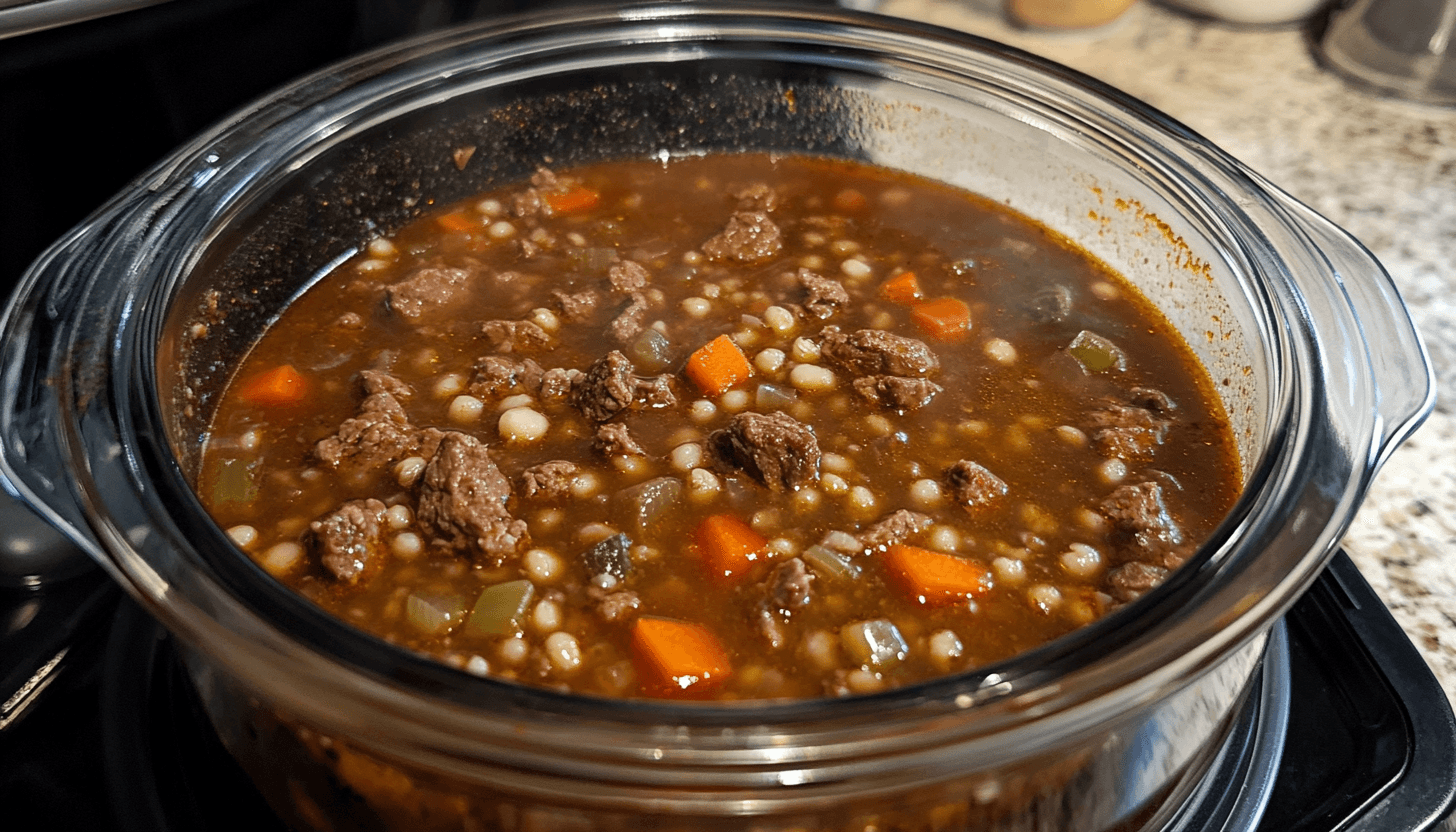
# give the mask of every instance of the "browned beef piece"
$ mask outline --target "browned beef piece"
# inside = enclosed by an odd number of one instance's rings
[[[604,422],[622,410],[634,407],[656,408],[670,406],[677,402],[666,375],[644,379],[635,375],[630,361],[619,351],[613,350],[592,364],[572,389],[569,400],[590,420]]]
[[[408,401],[413,395],[414,391],[408,384],[387,373],[373,370],[362,370],[359,377],[361,386],[367,396],[382,393],[388,393],[397,400]]]
[[[753,183],[731,194],[737,202],[738,210],[747,211],[768,212],[774,210],[777,204],[778,198],[777,192],[766,183]]]
[[[369,573],[376,571],[382,561],[385,551],[383,540],[387,507],[382,501],[372,498],[346,502],[333,512],[309,524],[313,541],[321,563],[339,582],[355,585]]]
[[[335,434],[316,443],[314,453],[322,461],[338,469],[367,470],[391,464],[414,453],[419,449],[422,438],[421,430],[411,424],[403,407],[395,396],[381,389],[363,399],[356,415],[341,424]]]
[[[945,477],[955,499],[969,510],[977,510],[990,504],[1006,494],[1008,490],[1007,484],[984,467],[972,461],[963,459],[952,465],[946,472]]]
[[[515,196],[512,203],[512,211],[516,216],[525,218],[538,216],[549,213],[549,208],[542,196],[543,192],[558,191],[562,186],[562,181],[550,170],[544,167],[538,169],[532,176],[532,187],[525,190]]]
[[[543,402],[555,402],[567,399],[571,394],[574,388],[584,374],[580,370],[573,368],[553,368],[545,371],[541,378],[539,387],[536,393]]]
[[[488,340],[494,350],[503,353],[520,352],[538,349],[550,343],[550,335],[533,321],[495,320],[481,324],[481,332]]]
[[[776,650],[787,642],[783,626],[794,612],[808,605],[813,599],[812,583],[815,577],[800,558],[795,557],[778,563],[763,582],[754,586],[751,592],[756,599],[753,603],[756,623],[761,633]]]
[[[1108,572],[1108,582],[1111,596],[1121,601],[1131,602],[1162,582],[1170,571],[1162,567],[1134,561],[1116,567]]]
[[[1114,402],[1105,402],[1088,414],[1086,418],[1094,442],[1099,450],[1108,456],[1126,460],[1147,461],[1153,457],[1166,436],[1170,421],[1143,407],[1122,405]]]
[[[1142,561],[1175,565],[1181,562],[1187,550],[1181,530],[1164,503],[1162,486],[1154,481],[1119,486],[1098,507],[1113,525],[1113,542],[1129,554]]]
[[[626,590],[612,591],[593,585],[587,588],[587,597],[595,603],[597,615],[606,622],[616,622],[625,620],[640,607],[640,599],[636,592]]]
[[[437,317],[442,313],[447,312],[468,292],[471,272],[457,268],[426,267],[417,270],[401,281],[386,289],[386,302],[391,310],[407,321],[414,323]]]
[[[617,315],[608,326],[608,335],[618,344],[624,346],[631,344],[645,327],[644,319],[648,306],[645,296],[640,293],[633,293],[629,301],[620,310]]]
[[[748,264],[761,262],[777,255],[783,248],[782,234],[777,226],[764,211],[739,211],[732,216],[722,232],[705,242],[702,247],[702,252],[714,261],[731,261]]]
[[[800,268],[797,274],[797,281],[807,294],[803,306],[808,313],[819,319],[826,319],[851,301],[848,293],[838,281],[824,277],[806,268]]]
[[[749,412],[737,414],[730,419],[727,427],[710,434],[708,444],[715,456],[725,464],[742,470],[773,490],[794,489],[817,482],[819,475],[821,453],[813,428],[780,411],[767,414]]]
[[[511,493],[510,484],[491,458],[487,447],[471,435],[450,430],[444,436],[421,477],[417,516],[424,531],[459,552],[470,554],[477,559],[497,565],[529,541],[525,522],[512,517],[506,505]]]
[[[517,360],[508,357],[491,355],[480,358],[476,361],[468,387],[471,394],[484,399],[507,394],[518,388],[529,391],[539,386],[541,378],[544,372],[538,363],[531,359]]]
[[[521,494],[523,498],[556,499],[568,495],[580,468],[575,463],[564,460],[553,460],[530,467],[523,471],[521,477]]]
[[[1176,403],[1168,395],[1154,388],[1136,387],[1128,391],[1128,401],[1133,406],[1145,409],[1157,414],[1169,414],[1177,408]]]
[[[592,316],[600,300],[598,292],[590,287],[574,293],[569,293],[560,289],[552,289],[551,294],[554,304],[564,320],[570,323],[575,323],[587,320]]]
[[[837,327],[826,327],[822,334],[821,352],[827,362],[858,375],[886,375],[908,377],[924,377],[939,369],[938,359],[924,342],[882,330],[862,329],[848,335],[841,333]]]
[[[646,268],[633,260],[623,260],[611,266],[608,272],[609,281],[613,290],[620,293],[629,294],[637,293],[645,287],[650,279],[650,275]]]
[[[861,396],[870,402],[887,408],[902,411],[915,410],[928,404],[943,388],[927,379],[880,375],[858,378],[853,381],[853,389]]]
[[[1043,289],[1033,294],[1025,304],[1029,316],[1032,320],[1043,323],[1049,323],[1064,320],[1071,311],[1073,298],[1070,289],[1061,285],[1055,285]]]
[[[858,538],[865,548],[869,550],[885,549],[894,544],[903,542],[928,529],[934,522],[931,517],[917,512],[901,509],[890,514],[859,534]]]
[[[609,422],[602,424],[598,429],[593,444],[593,448],[607,457],[624,456],[628,455],[637,456],[644,456],[645,452],[632,436],[627,426],[619,422]]]

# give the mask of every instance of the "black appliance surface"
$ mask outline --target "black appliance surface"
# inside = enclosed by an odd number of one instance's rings
[[[1216,763],[1184,810],[1164,828],[1171,832],[1409,832],[1434,829],[1456,804],[1456,720],[1441,688],[1413,646],[1346,556],[1341,554],[1276,629],[1255,690]],[[94,638],[73,648],[72,667],[23,721],[0,734],[0,805],[34,821],[24,828],[36,830],[217,830],[241,828],[264,832],[282,828],[211,729],[166,632],[134,604],[113,591],[104,602],[116,607]]]

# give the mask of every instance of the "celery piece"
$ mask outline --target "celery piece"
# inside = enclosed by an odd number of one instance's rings
[[[1095,333],[1083,330],[1069,343],[1068,350],[1088,373],[1103,373],[1111,370],[1122,371],[1126,369],[1127,363],[1126,355],[1118,346],[1108,339]]]
[[[846,555],[816,544],[805,549],[801,555],[802,560],[817,574],[832,580],[853,580],[859,577],[862,569]]]
[[[523,617],[534,595],[534,586],[529,580],[521,579],[491,586],[482,591],[473,608],[465,628],[468,633],[481,636],[510,634],[516,630],[516,622]]]
[[[233,503],[250,503],[257,497],[257,485],[253,477],[253,469],[256,463],[249,463],[239,459],[223,459],[218,467],[218,472],[213,487],[213,505]]]

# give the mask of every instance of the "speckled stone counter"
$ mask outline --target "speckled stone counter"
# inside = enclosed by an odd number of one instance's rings
[[[1321,67],[1312,52],[1311,33],[1302,25],[1257,29],[1199,20],[1143,1],[1117,21],[1097,30],[1060,33],[1027,32],[1007,27],[988,0],[888,0],[853,5],[990,37],[1071,66],[1142,99],[1177,118],[1355,235],[1380,258],[1401,290],[1432,355],[1439,386],[1437,413],[1386,463],[1346,539],[1345,548],[1421,651],[1449,694],[1456,701],[1456,110],[1419,105],[1368,94]]]

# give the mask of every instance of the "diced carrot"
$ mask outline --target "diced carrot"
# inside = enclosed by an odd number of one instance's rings
[[[576,186],[564,192],[544,194],[544,198],[554,214],[566,214],[589,210],[597,206],[600,201],[600,195],[598,191],[584,186]]]
[[[634,623],[631,642],[635,667],[645,692],[654,696],[693,697],[711,696],[733,672],[726,649],[711,630],[699,624],[643,615]]]
[[[752,376],[752,367],[740,348],[727,335],[720,335],[691,354],[686,363],[685,371],[689,378],[707,395],[718,395]]]
[[[893,544],[882,555],[889,579],[912,600],[928,606],[942,606],[982,594],[991,588],[990,574],[986,567],[973,561],[905,544]]]
[[[953,341],[962,338],[971,329],[971,319],[969,307],[962,301],[956,298],[942,297],[914,305],[911,311],[912,320],[928,335],[941,341]]]
[[[294,404],[302,400],[308,393],[309,386],[305,378],[291,365],[285,364],[251,377],[240,385],[238,397],[249,404],[269,406],[282,406]]]
[[[436,220],[437,224],[447,231],[457,233],[465,233],[482,229],[482,223],[478,217],[466,211],[458,211],[440,216]]]
[[[733,584],[746,576],[754,563],[766,554],[767,540],[742,521],[731,515],[723,514],[706,517],[693,532],[698,555],[713,578]]]
[[[881,297],[891,302],[902,304],[910,304],[918,301],[924,296],[914,272],[904,272],[885,281],[880,288]]]
[[[833,203],[836,209],[841,211],[852,212],[863,210],[867,204],[867,198],[860,192],[853,189],[845,189],[838,192],[834,198]]]

